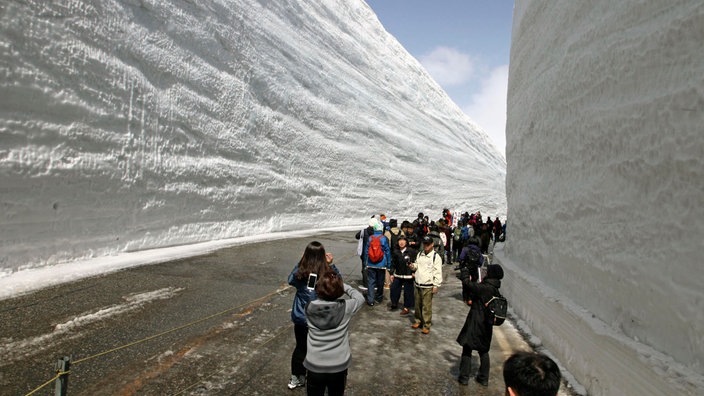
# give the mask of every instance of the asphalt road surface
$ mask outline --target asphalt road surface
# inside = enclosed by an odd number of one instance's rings
[[[290,313],[294,292],[286,283],[287,276],[301,256],[308,241],[318,240],[332,253],[345,281],[357,287],[361,268],[352,233],[337,232],[299,239],[279,240],[227,248],[207,255],[134,268],[41,290],[28,295],[0,301],[0,395],[26,395],[55,376],[56,361],[65,355],[71,358],[67,395],[305,395],[305,388],[287,390],[291,353],[295,345]],[[433,303],[433,326],[430,335],[411,329],[412,315],[403,316],[387,310],[388,290],[383,304],[364,308],[353,318],[350,333],[353,360],[349,372],[346,395],[504,395],[501,365],[513,351],[531,349],[510,322],[495,328],[491,353],[492,364],[488,388],[471,381],[468,386],[459,386],[457,379],[461,347],[454,342],[469,308],[461,302],[461,286],[451,265],[444,267],[444,284]],[[54,395],[54,382],[34,394]],[[478,369],[477,355],[473,359],[473,374]]]

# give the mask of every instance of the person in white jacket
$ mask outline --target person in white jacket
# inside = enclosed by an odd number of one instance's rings
[[[411,327],[415,329],[422,327],[422,334],[429,334],[432,323],[432,303],[433,295],[437,293],[442,281],[442,257],[434,251],[434,243],[433,238],[429,236],[425,236],[422,241],[423,251],[418,254],[416,261],[411,267],[415,274],[415,322]]]

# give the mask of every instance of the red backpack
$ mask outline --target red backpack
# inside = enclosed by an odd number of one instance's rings
[[[382,261],[384,257],[384,252],[382,248],[381,239],[383,235],[377,236],[371,236],[369,245],[368,250],[368,258],[370,262],[374,263],[378,263]]]

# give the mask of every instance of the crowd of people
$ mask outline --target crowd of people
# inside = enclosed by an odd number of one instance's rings
[[[480,212],[461,214],[456,220],[446,208],[439,219],[431,222],[422,212],[412,221],[405,220],[399,225],[396,219],[386,220],[385,215],[371,216],[367,227],[356,233],[362,269],[362,282],[359,286],[366,296],[344,282],[333,262],[334,258],[319,242],[311,242],[289,276],[288,283],[296,288],[292,312],[296,345],[292,354],[290,389],[306,386],[308,395],[344,395],[348,367],[351,361],[348,326],[351,318],[365,304],[373,308],[384,301],[384,288],[390,288],[388,310],[400,310],[400,315],[414,315],[411,327],[429,335],[432,325],[432,302],[443,281],[442,264],[455,265],[462,283],[463,301],[471,307],[456,341],[462,348],[458,381],[463,385],[468,384],[472,351],[478,351],[481,366],[475,379],[480,385],[489,386],[489,355],[493,326],[487,319],[486,301],[499,294],[504,271],[500,265],[491,263],[491,246],[505,240],[506,226],[498,217],[484,221]],[[504,373],[507,395],[556,395],[561,373],[553,361],[543,355],[520,353],[506,361]],[[531,393],[533,388],[547,389],[547,393]]]

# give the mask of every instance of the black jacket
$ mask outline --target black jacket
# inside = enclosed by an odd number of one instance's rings
[[[407,247],[403,255],[398,247],[392,250],[392,263],[389,271],[390,275],[397,276],[411,276],[413,271],[408,267],[406,257],[411,261],[409,262],[415,262],[418,252],[414,249]]]
[[[471,308],[467,316],[463,327],[456,340],[460,345],[468,347],[481,353],[489,351],[492,337],[492,324],[486,319],[486,308],[483,303],[488,301],[494,296],[498,294],[498,290],[501,285],[501,281],[497,279],[486,279],[479,283],[471,282],[468,278],[464,278],[462,283],[467,287],[472,303]]]

